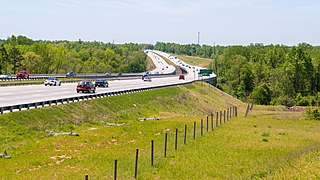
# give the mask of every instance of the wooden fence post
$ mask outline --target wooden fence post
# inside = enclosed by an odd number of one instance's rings
[[[222,111],[220,111],[220,126],[222,123]]]
[[[229,108],[227,108],[227,119],[226,119],[228,122],[229,118]]]
[[[214,130],[214,126],[213,117],[213,112],[211,115],[211,124],[212,132]]]
[[[208,129],[209,126],[209,122],[208,119],[209,115],[208,114],[206,121],[206,131],[208,132],[209,127]]]
[[[194,130],[193,139],[197,138],[196,137],[196,122],[194,122]]]
[[[218,124],[219,112],[216,112],[216,127],[218,127]]]
[[[226,110],[224,110],[224,124],[226,121]]]
[[[114,180],[118,179],[117,178],[117,160],[115,160],[114,163]]]
[[[178,148],[178,128],[176,128],[175,139],[175,150],[179,149]]]
[[[203,134],[203,119],[201,119],[201,129],[200,127],[201,137]]]
[[[246,110],[245,117],[247,117],[250,107],[250,106],[249,102]]]
[[[233,106],[233,117],[235,117],[235,106]]]
[[[237,112],[237,105],[235,108],[235,114],[236,118],[238,113]]]
[[[154,162],[154,140],[151,140],[151,166],[153,166]]]
[[[136,149],[136,153],[135,166],[134,177],[136,180],[137,176],[138,164],[138,163],[139,149]]]
[[[187,125],[185,125],[184,136],[184,144],[186,144],[187,140]]]
[[[166,159],[167,147],[167,133],[165,133],[164,147],[164,156]]]

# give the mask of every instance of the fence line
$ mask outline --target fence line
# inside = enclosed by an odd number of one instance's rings
[[[150,159],[147,158],[149,162],[150,163],[143,163],[144,162],[139,160],[139,149],[136,149],[135,157],[134,176],[135,179],[138,178],[138,174],[143,175],[141,170],[139,171],[138,172],[138,167],[142,167],[138,164],[139,162],[146,168],[147,166],[152,167],[154,167],[154,162],[156,154],[155,153],[157,152],[155,148],[155,141],[151,139],[150,152],[150,156],[149,154]],[[207,120],[206,127],[203,127],[203,119],[201,119],[199,129],[200,127],[200,132],[201,136],[199,136],[200,138],[203,134],[203,128],[206,128],[208,131],[205,132],[209,132],[209,126],[214,127],[218,127],[217,121],[218,123],[218,116],[222,117],[222,115],[217,112],[215,116],[216,116],[216,122],[214,122],[213,118],[214,114],[212,113],[208,115],[207,116]],[[237,109],[236,106],[234,106],[227,109],[227,111],[223,110],[225,116],[229,117],[227,121],[221,121],[219,122],[224,123],[230,120],[231,118],[236,117],[237,113]],[[178,150],[179,141],[179,130],[177,127],[174,134],[173,132],[171,135],[174,135],[174,140],[173,138],[172,143],[174,143],[174,150]],[[168,157],[167,156],[167,152],[168,144],[168,134],[166,131],[164,138],[164,158]],[[183,143],[181,138],[180,143],[187,144],[187,137],[188,139],[187,132],[187,124],[185,124],[184,127],[184,133],[180,135],[180,137],[184,137],[183,138]],[[118,168],[118,160],[114,160],[114,174],[113,172],[114,179],[117,179],[119,175]],[[197,122],[194,122],[193,137],[193,139],[196,139],[196,136]],[[211,125],[210,125],[208,116],[212,116],[211,121]],[[88,179],[89,174],[85,174],[85,179]],[[214,128],[212,128],[212,133],[213,131]],[[143,157],[147,157],[149,156],[145,156]],[[160,145],[158,148],[161,147]],[[216,124],[216,126],[213,125]],[[174,151],[171,152],[174,153]],[[221,125],[223,124],[218,124]]]

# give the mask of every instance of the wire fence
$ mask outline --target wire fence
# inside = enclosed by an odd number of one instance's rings
[[[187,147],[185,145],[198,139],[206,133],[214,131],[214,128],[228,122],[232,118],[237,116],[237,108],[235,105],[224,110],[214,113],[208,114],[205,118],[193,123],[187,123],[181,127],[173,129],[167,129],[164,133],[159,136],[155,137],[151,140],[147,149],[143,148],[138,148],[128,153],[128,155],[114,159],[107,158],[106,161],[99,161],[100,163],[104,162],[104,167],[109,167],[109,169],[99,169],[99,164],[95,164],[95,171],[90,173],[84,174],[84,179],[99,179],[103,178],[108,179],[135,179],[141,177],[147,177],[152,174],[154,167],[158,167],[163,164],[165,159],[174,157],[175,152],[182,148]]]

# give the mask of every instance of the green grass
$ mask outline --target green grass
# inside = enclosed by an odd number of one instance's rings
[[[315,150],[319,150],[319,126],[319,122],[290,120],[254,119],[237,118],[218,128],[213,132],[208,133],[202,138],[189,144],[180,151],[176,152],[174,158],[169,158],[163,167],[159,168],[156,172],[156,176],[180,177],[183,179],[193,179],[201,177],[201,179],[210,179],[214,178],[223,179],[237,179],[241,178],[246,179],[264,177],[279,178],[278,172],[288,168],[302,155],[305,155]],[[271,132],[268,141],[264,141],[261,135],[266,129]],[[317,166],[309,167],[315,172],[320,173]],[[258,128],[254,128],[251,124],[258,124]],[[301,174],[301,178],[309,177]],[[278,134],[285,131],[286,135]],[[273,125],[273,128],[268,128],[268,125]],[[314,128],[310,131],[310,126]],[[289,173],[283,176],[289,175]]]
[[[172,62],[172,61],[165,57],[159,54],[156,55],[158,55],[163,59],[165,60],[167,64],[174,66],[178,66]]]
[[[211,64],[209,63],[213,62],[213,59],[205,58],[191,56],[183,55],[176,55],[178,58],[184,61],[189,64],[194,65],[196,65],[201,67],[212,68],[208,66]]]
[[[149,56],[147,56],[147,65],[146,69],[147,71],[151,71],[151,70],[155,69],[155,64],[154,66],[153,62]]]
[[[135,152],[139,148],[139,158],[138,179],[248,179],[252,178],[291,179],[319,178],[319,166],[320,130],[319,121],[311,121],[303,120],[303,113],[287,111],[283,107],[267,106],[255,106],[246,119],[244,116],[246,105],[238,100],[206,84],[194,83],[194,84],[148,91],[80,102],[0,115],[0,149],[6,148],[12,159],[6,159],[0,158],[0,177],[7,179],[83,179],[86,173],[90,179],[113,179],[113,160],[118,159],[118,179],[133,179]],[[226,109],[233,105],[237,105],[239,117],[235,118],[211,131],[211,123],[208,133],[204,127],[204,135],[200,136],[200,119],[206,120],[206,114]],[[52,129],[56,132],[72,130],[81,135],[77,137],[67,135],[54,137],[43,132],[48,129]],[[150,166],[150,140],[155,140],[155,154],[154,167]],[[163,142],[165,133],[168,133],[168,145],[167,158],[163,158]],[[100,122],[108,122],[129,123],[129,126],[109,127],[105,126]],[[161,117],[159,121],[138,121],[137,117],[154,117]],[[178,128],[178,150],[174,149],[175,128]],[[184,125],[188,126],[187,137],[187,145],[183,144]],[[193,122],[197,122],[196,139],[193,140]]]

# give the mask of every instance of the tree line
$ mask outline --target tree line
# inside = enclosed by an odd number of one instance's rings
[[[14,74],[18,71],[25,70],[33,74],[61,74],[72,71],[79,73],[94,73],[117,72],[127,72],[129,73],[142,72],[146,71],[146,56],[142,50],[154,47],[152,45],[144,44],[127,43],[125,44],[115,44],[99,42],[95,41],[91,42],[80,41],[57,41],[33,40],[23,36],[14,36],[14,35],[4,40],[0,40],[0,73],[9,73]]]
[[[216,46],[191,44],[185,45],[170,43],[157,42],[154,46],[149,44],[137,44],[133,43],[119,44],[104,43],[95,41],[91,42],[80,41],[56,41],[34,40],[28,38],[24,36],[12,36],[4,40],[0,40],[0,73],[9,73],[13,74],[21,70],[26,70],[33,74],[63,74],[70,71],[74,71],[78,73],[104,73],[109,71],[114,72],[142,72],[146,71],[146,56],[142,50],[147,49],[154,49],[175,54],[180,54],[203,57],[213,59],[209,66],[218,76],[218,88],[245,101],[253,101],[258,104],[271,105],[281,104],[289,106],[296,105],[318,105],[320,101],[320,47],[310,45],[306,43],[302,43],[296,46],[254,44],[247,46]]]
[[[193,56],[198,56],[213,59],[209,68],[213,69],[218,78],[218,82],[217,86],[221,89],[237,97],[246,101],[254,101],[255,103],[267,105],[278,105],[278,104],[290,106],[297,105],[318,105],[320,101],[320,47],[310,45],[306,43],[302,43],[296,46],[272,45],[252,44],[248,46],[218,46],[198,45],[194,44],[188,45],[181,45],[173,43],[165,43],[157,42],[154,48],[158,50],[178,54],[183,54]]]

